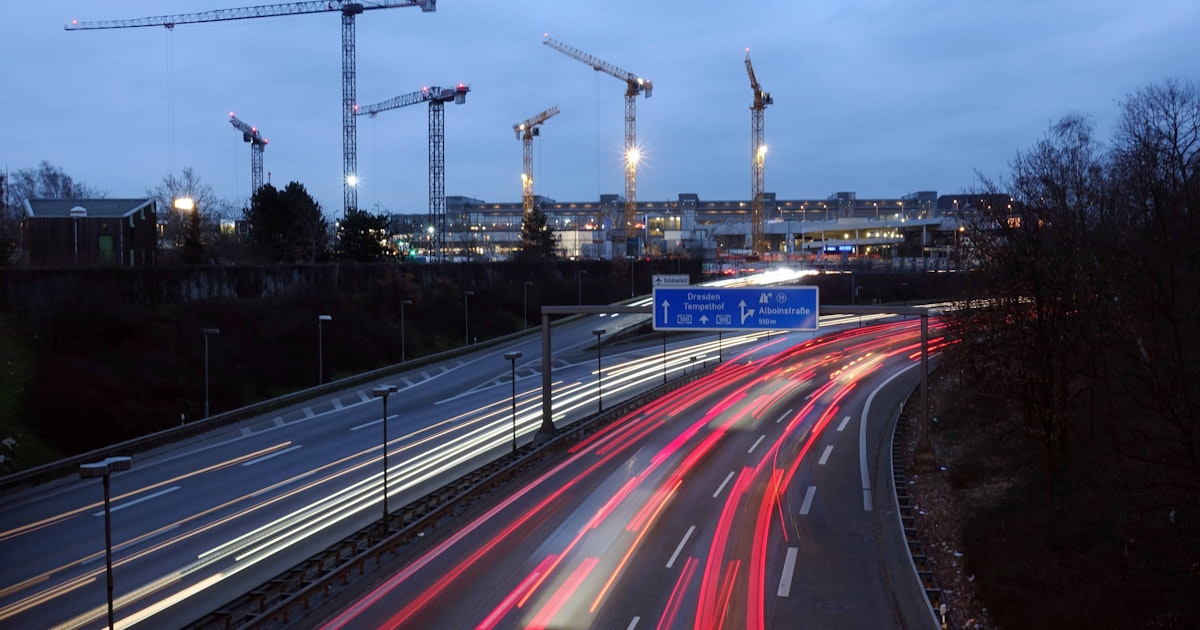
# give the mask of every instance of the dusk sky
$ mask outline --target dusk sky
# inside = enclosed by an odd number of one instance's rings
[[[1200,3],[1193,0],[1012,0],[1004,2],[905,0],[686,2],[671,0],[552,1],[438,0],[436,13],[412,8],[369,10],[357,17],[357,101],[364,106],[428,86],[470,85],[466,105],[445,105],[446,194],[512,202],[520,200],[521,147],[512,125],[556,104],[562,109],[535,141],[535,192],[560,201],[594,201],[603,193],[622,193],[623,83],[543,45],[543,33],[654,82],[653,97],[638,99],[639,201],[667,201],[689,192],[706,199],[748,199],[750,192],[750,88],[743,61],[748,46],[759,81],[775,100],[766,111],[766,190],[783,198],[824,198],[837,191],[856,191],[859,197],[896,197],[923,189],[956,194],[977,184],[977,174],[1004,176],[1015,153],[1040,139],[1052,121],[1075,110],[1092,116],[1102,139],[1109,137],[1122,99],[1142,87],[1171,77],[1196,82],[1200,58]],[[4,88],[0,93],[0,157],[9,172],[47,161],[111,197],[140,197],[170,174],[191,166],[219,197],[241,205],[250,195],[250,150],[227,120],[230,110],[266,135],[265,170],[276,187],[299,180],[333,219],[342,214],[342,168],[340,16],[337,12],[206,24],[96,31],[65,31],[65,23],[157,16],[265,4],[264,0],[126,1],[64,0],[2,3]],[[427,107],[423,104],[358,119],[359,207],[374,212],[427,212]]]

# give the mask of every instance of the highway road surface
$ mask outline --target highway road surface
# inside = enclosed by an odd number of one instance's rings
[[[336,393],[134,457],[132,470],[111,474],[114,595],[117,627],[181,627],[381,517],[383,492],[383,403],[370,392],[378,384],[398,386],[388,405],[388,502],[393,510],[476,468],[512,452],[511,367],[503,353],[520,350],[524,356],[516,362],[517,442],[527,443],[541,424],[540,339],[534,335]],[[0,628],[85,628],[107,626],[103,492],[100,480],[69,477],[30,490],[0,495]],[[660,337],[602,346],[602,394],[605,406],[647,391],[673,377],[762,341],[761,334],[672,337],[664,354]],[[554,328],[552,404],[555,423],[570,424],[595,413],[597,406],[597,362],[594,329],[605,328],[607,339],[640,326],[647,316],[588,316]],[[862,318],[828,318],[829,325],[851,325]]]
[[[887,546],[883,531],[900,529],[892,496],[879,492],[875,481],[889,454],[887,435],[903,401],[919,381],[920,325],[910,320],[854,329],[815,340],[782,334],[730,355],[710,376],[658,399],[575,446],[568,458],[488,505],[323,621],[322,628],[737,628],[853,628],[934,627],[933,617],[904,555]]]

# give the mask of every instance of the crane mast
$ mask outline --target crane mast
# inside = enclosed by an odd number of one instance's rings
[[[619,226],[614,226],[614,237],[625,243],[628,236],[635,235],[634,220],[636,212],[636,169],[640,157],[636,142],[636,96],[644,92],[646,99],[652,95],[653,83],[617,67],[605,61],[544,35],[544,44],[591,67],[596,71],[603,72],[626,82],[625,103],[625,150],[624,154],[625,184],[625,198],[624,215]]]
[[[429,185],[429,223],[434,229],[432,248],[434,259],[441,260],[447,231],[445,212],[444,173],[444,103],[452,101],[458,104],[464,103],[470,88],[461,82],[454,88],[428,87],[369,106],[357,108],[356,114],[374,116],[381,112],[425,102],[429,104],[429,124],[428,133],[429,153],[428,157]]]
[[[375,1],[366,4],[341,0],[321,0],[246,7],[123,20],[81,22],[74,21],[64,27],[68,31],[160,26],[171,29],[180,24],[214,22],[339,11],[342,15],[342,102],[344,214],[357,206],[357,171],[355,97],[356,71],[355,16],[368,10],[418,6],[424,12],[436,11],[436,0]]]
[[[522,190],[523,216],[527,218],[534,208],[533,185],[533,150],[532,145],[533,137],[540,134],[539,128],[542,123],[560,112],[559,107],[555,105],[532,117],[520,123],[516,124],[513,128],[517,138],[522,141]]]
[[[764,165],[767,147],[764,141],[764,113],[767,106],[773,103],[772,95],[762,90],[757,80],[752,66],[749,49],[746,49],[745,65],[754,95],[753,101],[750,107],[751,113],[751,155],[752,211],[751,248],[754,253],[760,255],[766,251],[764,197],[765,184]]]
[[[230,112],[230,124],[243,133],[243,140],[251,145],[251,180],[252,190],[251,199],[263,185],[263,152],[268,141],[263,137],[258,129],[247,124],[236,117],[233,112]]]

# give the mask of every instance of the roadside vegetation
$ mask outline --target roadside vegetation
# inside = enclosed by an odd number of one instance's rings
[[[1200,151],[1200,93],[1193,83],[1171,80],[1144,88],[1122,100],[1116,131],[1106,143],[1095,137],[1095,124],[1081,113],[1064,116],[1032,147],[1016,154],[1007,178],[983,182],[978,210],[964,237],[982,272],[950,320],[957,343],[946,352],[940,369],[958,395],[934,428],[943,441],[956,440],[946,477],[960,497],[964,569],[976,582],[982,605],[1000,627],[1192,627],[1200,613],[1200,421]]]

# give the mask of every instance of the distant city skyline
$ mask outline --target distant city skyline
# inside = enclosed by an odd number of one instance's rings
[[[638,201],[670,201],[691,192],[703,199],[745,199],[750,192],[750,88],[743,61],[748,46],[760,84],[775,97],[765,114],[765,189],[781,199],[822,198],[839,191],[855,191],[859,197],[895,198],[924,189],[952,195],[977,185],[977,175],[1003,177],[1014,154],[1039,140],[1053,121],[1075,110],[1091,116],[1101,139],[1110,136],[1120,100],[1148,85],[1170,78],[1197,81],[1199,4],[1177,0],[1133,5],[1119,0],[1019,2],[999,6],[870,0],[823,4],[776,1],[700,5],[675,1],[570,3],[535,0],[511,5],[475,0],[438,0],[436,13],[408,7],[365,12],[357,17],[357,101],[364,106],[428,86],[471,85],[466,104],[445,106],[445,193],[501,202],[520,200],[521,149],[512,125],[557,103],[562,113],[546,122],[535,144],[535,193],[561,201],[587,201],[622,192],[623,83],[542,45],[543,33],[654,82],[653,97],[638,99]],[[277,187],[299,180],[333,219],[342,214],[341,72],[340,15],[332,13],[150,28],[67,32],[67,22],[124,19],[248,6],[239,0],[91,2],[70,0],[53,3],[6,3],[0,18],[14,27],[0,43],[6,62],[6,89],[0,95],[4,167],[11,172],[46,161],[111,197],[137,197],[190,166],[218,197],[242,205],[250,194],[250,148],[229,122],[230,111],[265,135],[264,172]],[[359,208],[370,211],[427,212],[427,107],[418,105],[358,119]]]

